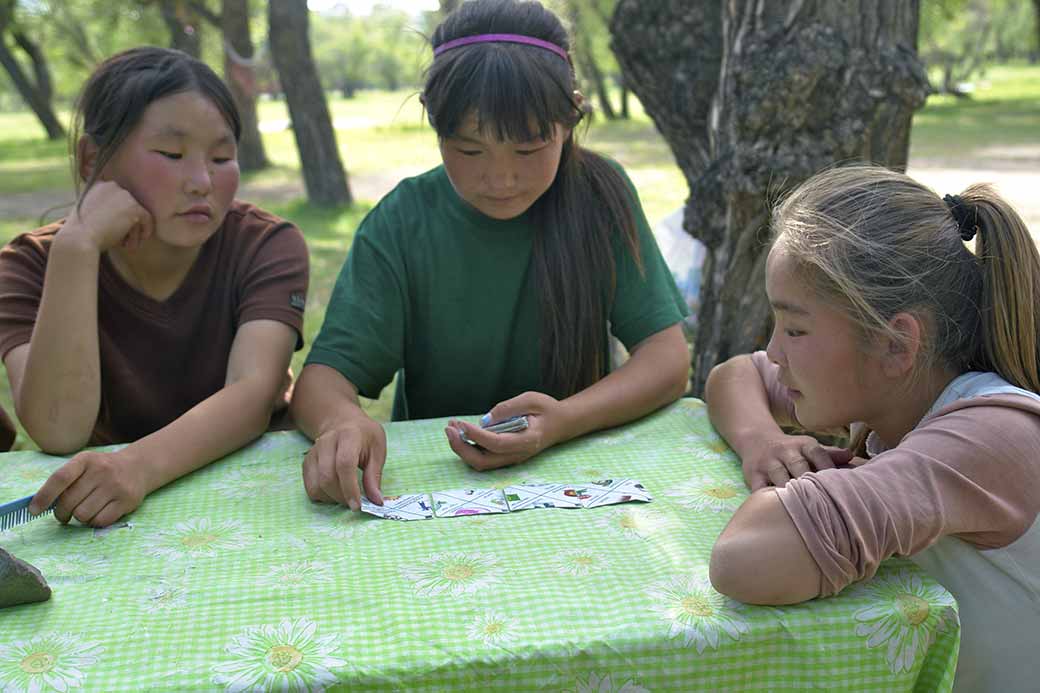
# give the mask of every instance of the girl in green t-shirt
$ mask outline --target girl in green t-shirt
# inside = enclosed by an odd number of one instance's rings
[[[536,1],[473,0],[448,16],[432,35],[433,55],[421,98],[438,138],[444,166],[401,184],[364,220],[327,310],[326,321],[296,387],[291,409],[300,428],[316,442],[303,463],[304,484],[311,499],[360,507],[357,469],[363,469],[365,495],[376,503],[387,448],[383,428],[360,409],[357,395],[376,396],[396,370],[403,371],[409,416],[443,416],[486,412],[490,422],[526,414],[530,426],[522,432],[496,433],[453,419],[445,431],[450,448],[469,465],[482,471],[522,462],[554,445],[589,432],[629,422],[679,398],[686,389],[689,358],[680,323],[686,309],[654,243],[634,193],[619,166],[577,145],[573,134],[583,115],[566,32],[558,18]],[[512,322],[489,312],[473,315],[465,304],[451,305],[443,287],[464,282],[462,276],[502,266],[502,284],[520,277],[512,294],[497,303]],[[509,353],[471,353],[488,326],[514,333],[506,341]],[[608,370],[607,326],[628,345],[632,357],[613,373]],[[439,255],[451,243],[466,248],[468,263],[459,271],[452,254]],[[483,386],[492,371],[500,385],[489,402]],[[450,221],[428,232],[433,215]],[[525,259],[520,271],[509,273],[518,254]],[[501,291],[501,284],[489,279],[486,291]],[[534,373],[521,372],[530,353]],[[482,297],[480,287],[464,296]],[[424,246],[432,234],[442,241]],[[460,388],[458,377],[472,379]],[[438,342],[433,333],[449,335]]]

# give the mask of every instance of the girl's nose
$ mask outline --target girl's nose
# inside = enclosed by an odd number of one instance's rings
[[[209,167],[208,162],[201,162],[190,167],[186,180],[186,189],[188,193],[196,195],[204,195],[209,193],[212,188],[212,172]]]
[[[773,362],[784,367],[784,354],[780,344],[780,340],[778,337],[778,329],[774,326],[770,336],[770,339],[767,345],[766,352],[767,357]]]

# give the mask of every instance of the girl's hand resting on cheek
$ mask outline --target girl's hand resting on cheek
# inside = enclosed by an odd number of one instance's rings
[[[493,433],[473,424],[453,419],[445,430],[451,449],[470,466],[480,472],[524,462],[544,450],[564,440],[563,407],[559,401],[548,395],[536,392],[527,392],[497,405],[489,412],[489,421],[496,422],[516,416],[527,416],[528,428],[519,432]],[[460,428],[466,436],[481,448],[465,443],[460,434]]]
[[[87,192],[78,209],[74,208],[59,235],[71,236],[86,242],[100,254],[120,244],[129,250],[134,250],[154,233],[154,220],[150,212],[135,199],[132,194],[115,182],[109,181],[99,181]]]

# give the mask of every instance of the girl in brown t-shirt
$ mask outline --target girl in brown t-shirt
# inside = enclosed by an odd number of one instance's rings
[[[138,47],[105,60],[86,83],[78,105],[75,168],[82,191],[72,212],[61,222],[18,237],[0,251],[0,347],[20,421],[44,452],[67,455],[89,444],[130,443],[115,452],[80,452],[50,477],[36,493],[29,511],[39,512],[54,503],[57,519],[104,526],[135,509],[149,492],[242,446],[266,431],[275,403],[284,398],[289,359],[299,345],[307,281],[307,250],[296,227],[234,198],[240,179],[236,153],[241,123],[229,90],[208,66],[180,51]]]
[[[709,569],[715,589],[745,602],[784,605],[836,593],[852,582],[873,576],[881,561],[893,555],[909,556],[957,598],[964,635],[955,686],[960,690],[1031,690],[1035,688],[1035,635],[1040,629],[1040,308],[1040,255],[1022,219],[987,186],[972,186],[959,196],[941,198],[906,176],[880,168],[859,166],[823,171],[796,190],[774,213],[775,242],[767,261],[766,286],[776,321],[767,351],[732,359],[712,370],[706,396],[713,423],[743,460],[744,475],[753,491],[717,540]],[[853,441],[849,450],[825,448],[806,435],[784,435],[780,423],[819,433],[851,426]],[[964,245],[974,239],[974,254]]]

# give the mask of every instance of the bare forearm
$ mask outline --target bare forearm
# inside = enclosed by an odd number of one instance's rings
[[[792,521],[783,507],[774,489],[763,489],[751,495],[737,511],[713,547],[710,564],[710,578],[716,590],[742,602],[773,605],[799,603],[820,595],[821,573]]]
[[[128,446],[127,452],[146,466],[145,475],[147,483],[146,493],[150,493],[170,482],[234,451],[263,434],[269,423],[273,402],[272,385],[259,379],[246,379],[230,384],[189,410],[167,426]]]
[[[598,430],[623,424],[643,416],[680,398],[686,392],[689,360],[686,344],[679,324],[651,336],[640,345],[625,364],[598,382],[561,402],[566,423],[563,429],[563,436],[558,443]]]
[[[742,459],[765,440],[784,434],[771,411],[765,386],[749,355],[741,355],[732,358],[712,369],[706,384],[705,397],[710,419],[714,427]]]
[[[290,409],[294,420],[302,432],[312,440],[344,423],[357,418],[369,418],[361,407],[356,388],[336,370],[330,367],[318,364],[305,366],[295,387]]]
[[[86,444],[95,424],[100,404],[100,374],[97,317],[98,268],[100,255],[96,249],[59,233],[50,251],[41,301],[24,368],[15,395],[17,413],[30,436],[46,451],[56,453],[71,453]]]

